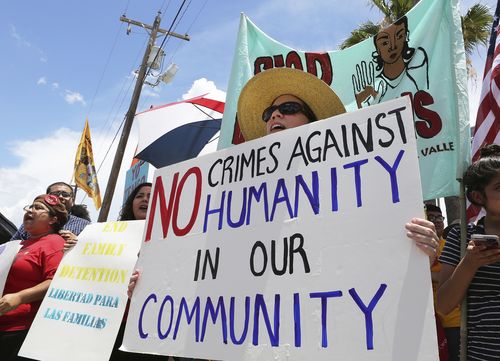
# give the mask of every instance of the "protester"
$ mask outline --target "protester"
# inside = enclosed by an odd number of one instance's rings
[[[151,191],[152,183],[146,182],[138,185],[131,193],[127,198],[121,209],[119,218],[121,221],[136,220],[143,220],[146,218],[147,210]]]
[[[152,184],[148,182],[140,184],[134,189],[125,202],[120,212],[120,221],[143,220],[146,218]],[[125,329],[126,314],[125,313],[124,321],[121,326],[109,361],[115,361],[134,360],[143,361],[168,360],[168,356],[151,355],[147,354],[130,353],[118,350],[122,343]],[[129,288],[129,298],[131,293],[139,276],[139,273],[136,269],[130,279]],[[179,358],[173,358],[177,361],[186,361],[189,359]],[[128,313],[128,306],[126,311]]]
[[[86,220],[90,222],[91,222],[91,220],[89,212],[87,208],[87,205],[83,204],[75,204],[71,209],[71,213],[72,215]]]
[[[146,182],[138,185],[127,198],[121,209],[119,219],[120,221],[143,220],[146,218],[147,211],[151,190],[152,183]],[[127,306],[124,317],[114,345],[110,360],[110,361],[141,360],[158,359],[158,356],[141,354],[130,353],[118,350],[123,341],[123,340],[129,303]],[[135,270],[131,279],[131,281],[135,274],[137,278],[139,273]]]
[[[77,241],[77,237],[90,222],[88,220],[82,219],[70,213],[74,204],[74,193],[72,187],[68,184],[64,182],[57,182],[48,186],[45,193],[59,197],[60,202],[64,205],[69,215],[66,222],[58,233],[65,239],[65,250],[73,248]],[[18,230],[11,239],[13,240],[18,239],[29,239],[29,233],[25,230],[22,224]]]
[[[0,358],[4,361],[21,359],[17,355],[37,311],[63,256],[64,239],[57,233],[67,221],[68,215],[64,205],[57,196],[44,194],[35,198],[32,205],[24,207],[25,212],[23,222],[23,228],[29,233],[29,238],[21,241],[21,247],[8,273],[3,295],[0,299]]]
[[[152,184],[148,182],[138,185],[129,196],[123,206],[120,212],[120,221],[137,220],[143,220],[146,218]],[[125,352],[118,350],[123,341],[125,326],[125,321],[121,327],[115,343],[110,361],[138,360],[143,361],[151,361],[168,360],[168,356],[152,355]],[[128,290],[128,295],[130,299],[132,297],[132,293],[139,278],[139,271],[135,269],[129,281]],[[174,357],[174,361],[188,361],[192,359]],[[126,315],[124,319],[126,321]]]
[[[485,245],[471,240],[472,234],[488,234],[500,236],[500,145],[488,145],[482,149],[480,159],[469,167],[465,173],[463,180],[466,187],[466,195],[470,202],[485,209],[486,215],[475,224],[468,224],[467,229],[467,248],[464,258],[460,254],[460,245],[461,231],[459,226],[452,228],[449,233],[442,253],[439,259],[442,264],[440,275],[437,303],[438,312],[448,314],[467,297],[467,360],[500,360],[500,247],[489,248]]]
[[[345,112],[344,106],[333,90],[325,83],[318,78],[304,71],[287,68],[275,68],[261,72],[249,80],[240,93],[237,108],[237,119],[243,135],[247,141],[319,120],[331,117]],[[431,263],[435,260],[438,240],[433,223],[423,219],[414,218],[405,225],[408,237],[415,241],[416,245],[429,256]]]
[[[460,310],[458,306],[455,309],[447,315],[437,315],[439,324],[442,326],[447,347],[446,346],[447,352],[446,358],[439,358],[442,360],[455,361],[459,361],[460,335]],[[436,232],[439,238],[439,242],[438,257],[445,245],[444,230],[444,218],[440,207],[430,204],[426,204],[426,211],[427,219],[435,225]],[[434,295],[434,302],[436,303],[439,274],[441,269],[441,265],[436,258],[436,260],[431,268],[432,283]],[[441,346],[444,340],[439,340],[439,345]]]

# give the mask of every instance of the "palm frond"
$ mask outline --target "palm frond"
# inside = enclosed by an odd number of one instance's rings
[[[491,29],[493,18],[489,8],[485,5],[478,3],[473,5],[462,18],[462,28],[466,53],[470,56],[475,48],[480,44],[487,45]]]
[[[381,29],[380,25],[374,23],[369,21],[362,24],[356,29],[352,31],[350,36],[342,42],[339,49],[345,49],[362,41],[377,34]]]

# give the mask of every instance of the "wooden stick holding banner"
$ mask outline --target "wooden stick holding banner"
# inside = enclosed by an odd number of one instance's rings
[[[396,359],[437,360],[437,346],[428,258],[405,235],[404,224],[414,216],[424,216],[412,114],[410,102],[404,97],[362,110],[285,131],[205,156],[157,170],[154,177],[152,195],[138,267],[142,273],[133,295],[123,346],[127,351],[222,360],[358,360],[362,359],[381,360]]]

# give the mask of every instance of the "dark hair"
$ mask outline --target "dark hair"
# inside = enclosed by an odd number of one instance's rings
[[[498,175],[500,171],[500,145],[491,144],[485,146],[481,149],[480,158],[476,162],[469,166],[464,175],[463,180],[464,184],[466,187],[466,194],[469,201],[476,205],[483,206],[474,201],[471,195],[473,191],[478,191],[484,195],[484,190],[494,177]]]
[[[68,214],[66,208],[64,204],[60,202],[59,198],[53,195],[43,194],[36,197],[33,202],[40,202],[44,204],[49,210],[49,215],[57,217],[57,220],[52,226],[54,233],[58,233],[67,222],[68,218]]]
[[[53,186],[60,185],[68,187],[70,190],[71,188],[72,196],[73,200],[75,195],[73,187],[69,184],[61,181],[50,184],[47,188],[46,191],[47,194],[50,194],[50,190]]]
[[[71,212],[70,213],[75,216],[89,221],[90,222],[91,220],[87,207],[85,204],[76,204],[71,208]]]
[[[404,16],[389,26],[395,25],[399,25],[403,24],[405,27],[405,34],[406,38],[404,44],[402,52],[402,57],[406,64],[413,56],[416,49],[411,47],[408,44],[409,29],[408,28],[408,21],[406,16]],[[383,59],[379,54],[377,50],[372,53],[372,57],[376,64],[376,70],[379,71],[383,69],[384,63]],[[378,36],[383,29],[376,34],[373,38],[375,49],[377,49],[377,40]]]
[[[318,120],[316,116],[312,110],[306,102],[302,101],[303,102],[304,112],[304,116],[305,114],[309,121],[310,122],[314,122]]]
[[[132,209],[133,201],[134,199],[141,188],[147,186],[151,187],[152,183],[148,182],[144,182],[144,183],[139,184],[131,193],[123,205],[120,212],[119,219],[119,220],[124,221],[131,220],[135,220],[135,217],[133,213],[133,207]]]
[[[431,204],[425,204],[426,210],[426,212],[438,212],[442,214],[442,212],[441,208],[435,205]]]

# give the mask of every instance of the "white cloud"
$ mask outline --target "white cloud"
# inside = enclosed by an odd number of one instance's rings
[[[182,95],[182,99],[189,99],[198,96],[210,93],[211,97],[215,99],[221,100],[225,100],[226,94],[225,92],[218,89],[213,81],[208,80],[205,78],[201,78],[194,81],[191,87],[188,92]]]
[[[28,48],[31,47],[31,43],[24,39],[17,31],[16,27],[13,25],[11,25],[11,31],[10,35],[15,39],[17,40],[18,44],[18,45],[28,47]]]
[[[61,128],[43,138],[32,140],[20,140],[10,144],[10,152],[21,160],[16,166],[0,168],[0,212],[18,226],[22,223],[23,212],[22,207],[29,203],[39,194],[44,193],[47,185],[57,181],[69,182],[72,176],[74,158],[81,135],[81,131],[73,131],[65,128]],[[108,219],[113,220],[117,219],[123,196],[125,173],[130,165],[137,141],[137,131],[133,128],[130,137],[116,186],[115,192]],[[94,152],[94,158],[96,169],[100,164],[103,157],[111,142],[114,130],[105,136],[103,132],[91,130]],[[102,198],[105,191],[116,148],[116,141],[98,175],[98,179]],[[96,223],[98,216],[98,211],[96,211],[92,200],[85,196],[84,192],[79,189],[76,196],[77,203],[86,203],[92,220]]]
[[[44,76],[40,77],[37,81],[37,85],[46,85],[47,83],[46,77]]]
[[[59,88],[59,83],[55,82],[53,82],[52,85],[52,89],[54,89],[54,90]]]
[[[73,104],[77,102],[78,102],[85,106],[87,104],[86,103],[83,96],[78,92],[74,92],[69,90],[66,90],[66,92],[64,96],[65,101],[69,104]]]
[[[159,90],[160,89],[155,88],[151,88],[148,86],[144,86],[141,92],[141,96],[147,97],[158,98],[160,97]]]

